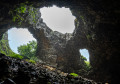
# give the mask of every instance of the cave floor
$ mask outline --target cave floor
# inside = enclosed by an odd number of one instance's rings
[[[58,69],[42,64],[38,63],[35,64],[24,61],[24,60],[12,58],[4,55],[5,54],[0,54],[0,67],[1,65],[0,72],[0,84],[98,84],[92,80],[87,79],[80,76],[73,76],[67,73],[61,72],[60,70],[56,70]]]

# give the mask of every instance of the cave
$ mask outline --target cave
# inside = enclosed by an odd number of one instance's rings
[[[22,28],[28,28],[31,34],[32,33],[34,38],[36,39],[38,44],[36,54],[36,56],[40,59],[44,61],[48,64],[54,67],[58,67],[60,69],[65,72],[77,72],[78,69],[80,69],[80,58],[79,49],[84,49],[84,48],[88,50],[90,55],[90,63],[93,69],[91,74],[89,78],[98,82],[106,82],[114,84],[116,83],[120,83],[119,81],[120,69],[119,71],[120,65],[120,60],[119,62],[120,56],[120,51],[119,53],[120,47],[119,43],[120,43],[119,37],[120,35],[119,30],[120,16],[119,18],[120,10],[119,3],[120,2],[111,0],[107,1],[101,0],[93,0],[91,1],[87,0],[81,1],[83,0],[49,0],[51,1],[45,0],[23,0],[25,1],[19,0],[20,1],[12,0],[1,0],[0,3],[0,39],[1,39],[4,33],[8,30],[13,27]],[[41,14],[39,11],[40,8],[45,7],[53,7],[51,6],[55,5],[59,7],[65,7],[69,8],[74,16],[76,17],[75,22],[75,29],[73,33],[71,34],[60,34],[62,33],[56,31],[52,31],[43,21],[41,18]]]
[[[8,31],[8,42],[10,47],[13,52],[18,53],[18,49],[16,49],[22,45],[27,45],[28,42],[29,44],[29,42],[34,40],[35,42],[36,40],[32,35],[32,33],[31,35],[27,28],[10,28]]]
[[[89,51],[86,49],[80,49],[79,51],[82,56],[86,58],[86,61],[89,61]]]

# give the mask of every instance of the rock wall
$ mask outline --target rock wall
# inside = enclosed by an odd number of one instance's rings
[[[36,21],[38,22],[42,22],[37,26],[33,23],[29,23],[31,19],[29,18],[31,17],[26,18],[28,13],[27,14],[23,14],[26,19],[26,20],[22,22],[22,25],[17,25],[18,21],[14,22],[12,20],[12,16],[8,13],[12,10],[13,10],[17,3],[18,8],[20,3],[24,3],[27,1],[26,0],[22,1],[22,0],[17,1],[15,0],[1,0],[0,3],[0,39],[1,37],[5,31],[14,26],[19,27],[25,27],[29,29],[29,30],[37,40],[38,42],[38,46],[37,53],[41,60],[42,59],[48,61],[49,56],[52,57],[56,57],[57,54],[57,62],[59,67],[65,71],[73,71],[79,68],[79,59],[80,55],[78,50],[84,48],[88,49],[90,54],[90,61],[93,68],[93,70],[94,74],[90,77],[97,81],[106,81],[114,84],[119,82],[120,68],[119,70],[120,64],[120,60],[119,62],[120,56],[120,51],[119,53],[120,47],[119,42],[120,44],[119,36],[120,38],[119,28],[120,18],[119,13],[120,15],[120,10],[119,6],[120,4],[118,1],[108,0],[110,1],[98,0],[91,0],[93,1],[87,0],[52,0],[50,1],[46,0],[42,1],[32,0],[27,0],[30,3],[26,3],[28,7],[32,4],[33,7],[40,8],[44,6],[51,6],[54,4],[60,7],[64,6],[69,8],[72,12],[72,14],[76,17],[75,24],[76,27],[74,32],[72,35],[71,39],[67,40],[63,37],[67,35],[65,35],[58,32],[54,32],[46,26],[39,17],[35,18],[40,21]]]
[[[43,18],[38,18],[41,19],[41,22],[39,19],[38,21],[35,27],[34,25],[34,28],[29,28],[29,30],[37,40],[38,45],[37,48],[36,56],[46,63],[51,65],[55,67],[58,66],[58,67],[63,67],[64,65],[65,60],[66,62],[65,57],[66,45],[67,45],[69,40],[72,38],[72,34],[69,33],[63,34],[57,31],[52,31],[42,20],[42,19]],[[58,64],[60,64],[63,63],[61,66]],[[64,68],[59,68],[62,69]],[[63,61],[64,59],[64,63]],[[77,63],[76,65],[78,65]]]
[[[53,83],[62,84],[83,84],[85,83],[90,84],[94,84],[98,83],[92,80],[87,79],[80,76],[74,76],[70,74],[62,72],[59,70],[58,70],[55,68],[48,66],[40,64],[36,64],[30,63],[24,60],[12,58],[0,53],[0,67],[1,65],[0,72],[0,84],[41,84],[39,83],[44,84],[55,84]]]

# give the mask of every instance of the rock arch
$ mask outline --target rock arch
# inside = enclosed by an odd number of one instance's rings
[[[39,44],[38,45],[38,53],[42,56],[47,50],[47,55],[51,54],[56,52],[57,51],[52,52],[49,52],[53,49],[54,50],[52,46],[51,48],[52,43],[50,41],[51,38],[61,39],[62,39],[63,43],[57,42],[59,43],[53,46],[57,50],[58,50],[57,54],[60,55],[58,60],[58,63],[62,65],[61,63],[66,64],[61,68],[65,71],[73,71],[78,69],[79,65],[79,61],[78,57],[79,57],[78,53],[79,53],[78,49],[80,49],[85,48],[89,50],[90,56],[91,65],[92,65],[94,73],[95,73],[93,78],[97,81],[103,81],[114,82],[119,81],[119,78],[118,78],[120,74],[119,69],[120,65],[119,56],[120,54],[119,49],[120,51],[119,42],[119,36],[118,25],[120,20],[118,14],[119,16],[119,3],[116,1],[110,0],[109,2],[101,0],[96,1],[92,1],[86,0],[85,1],[81,0],[52,0],[50,1],[46,0],[42,1],[32,0],[27,0],[29,3],[26,4],[29,6],[32,4],[34,8],[40,8],[44,6],[51,6],[54,4],[60,7],[64,6],[70,8],[70,11],[71,9],[73,15],[77,18],[75,21],[75,25],[76,27],[73,34],[71,39],[67,41],[67,45],[65,39],[60,38],[63,36],[63,37],[66,35],[57,34],[48,28],[48,30],[43,29],[45,25],[46,26],[39,17],[35,17],[41,24],[42,29],[36,28],[38,27],[34,24],[29,24],[30,20],[23,22],[21,26],[17,24],[19,22],[12,22],[12,17],[9,13],[12,8],[17,4],[24,3],[26,2],[26,0],[22,1],[22,0],[17,1],[15,0],[1,0],[0,3],[0,13],[0,38],[2,37],[3,33],[13,26],[19,27],[27,27],[28,29],[38,41],[40,40]],[[47,38],[53,33],[52,35],[50,39]],[[39,49],[45,49],[44,51],[40,52],[41,50]],[[56,34],[54,38],[53,38],[54,34]],[[61,45],[63,46],[61,48],[60,44]],[[36,15],[39,16],[40,14]],[[39,33],[40,35],[36,34]],[[42,45],[42,46],[39,45],[43,44]]]

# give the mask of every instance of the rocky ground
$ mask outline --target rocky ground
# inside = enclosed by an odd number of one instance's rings
[[[24,61],[24,60],[12,58],[4,55],[5,54],[0,54],[0,84],[104,84],[102,83],[97,83],[91,80],[85,79],[87,78],[83,78],[80,76],[76,77],[72,76],[67,73],[64,73],[59,70],[56,69],[49,66],[37,63],[35,64]]]

